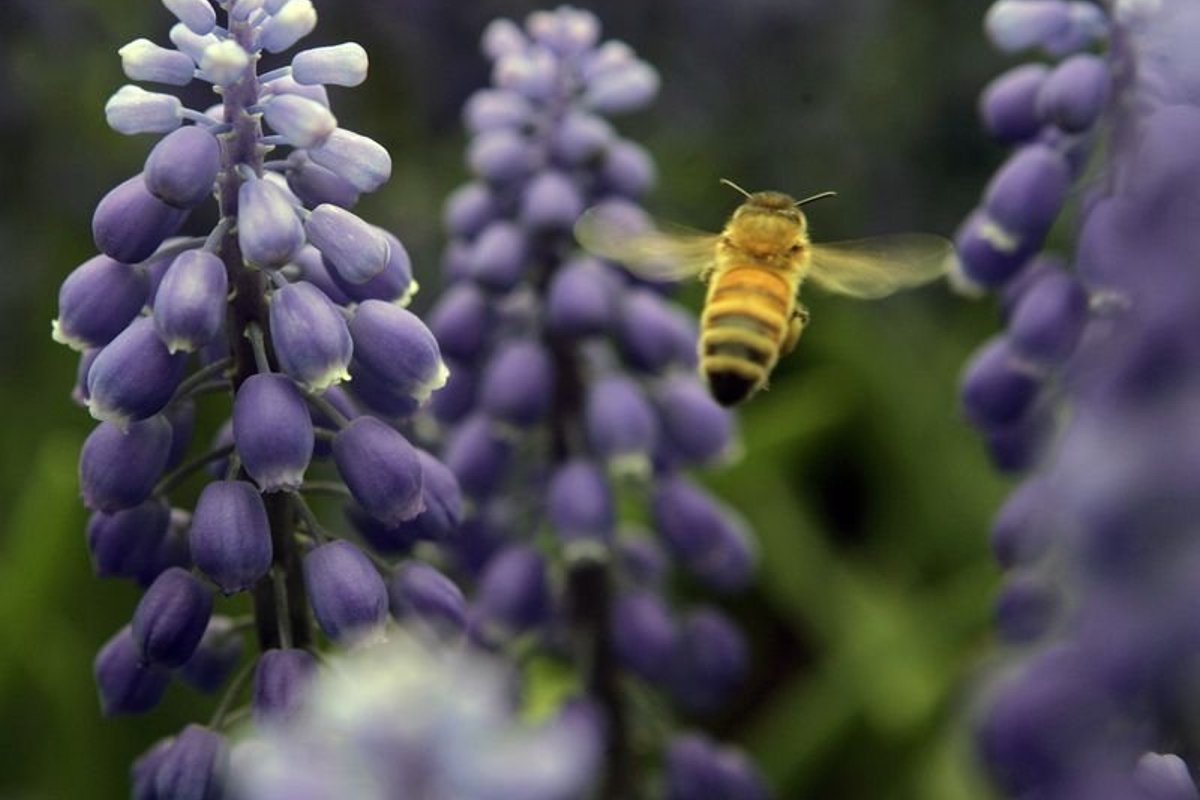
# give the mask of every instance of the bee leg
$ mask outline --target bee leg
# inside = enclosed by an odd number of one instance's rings
[[[787,355],[794,349],[804,329],[808,324],[810,317],[808,310],[802,305],[797,303],[790,319],[788,329],[781,350],[781,355]]]

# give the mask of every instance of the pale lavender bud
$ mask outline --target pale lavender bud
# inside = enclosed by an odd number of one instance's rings
[[[240,661],[244,647],[243,639],[231,617],[215,615],[211,619],[193,655],[177,672],[182,680],[200,691],[208,693],[216,691],[230,676]]]
[[[635,381],[622,375],[611,375],[598,380],[590,387],[585,404],[584,423],[588,438],[594,452],[615,468],[639,471],[649,466],[648,458],[655,448],[658,435],[657,418],[644,393]]]
[[[149,499],[135,506],[111,513],[97,512],[92,514],[88,521],[86,534],[93,570],[97,576],[134,579],[143,573],[145,565],[151,560],[160,542],[167,536],[170,519],[170,510],[166,503],[158,499]]]
[[[520,52],[528,45],[528,41],[518,25],[511,20],[503,18],[493,20],[487,25],[481,38],[481,48],[485,55],[494,60],[511,53]]]
[[[89,411],[94,418],[124,425],[131,421],[145,419],[163,410],[170,400],[186,369],[187,358],[185,354],[171,354],[159,336],[150,317],[137,318],[120,334],[100,351],[88,372]]]
[[[228,289],[225,265],[216,255],[204,250],[190,250],[179,255],[168,269],[155,295],[153,319],[158,332],[170,353],[192,352],[204,346],[221,332],[225,317],[226,297]]]
[[[641,197],[654,186],[656,179],[656,169],[653,161],[647,150],[636,143],[628,140],[622,140],[613,144],[607,151],[601,168],[600,177],[607,188],[616,193],[633,198]]]
[[[158,704],[170,680],[170,673],[164,669],[144,662],[132,635],[131,628],[127,624],[103,645],[96,657],[93,667],[94,676],[99,692],[101,711],[106,716],[145,713]]]
[[[276,354],[281,369],[310,391],[322,391],[349,378],[347,370],[353,351],[353,342],[344,318],[329,298],[312,284],[294,283],[281,288],[272,294],[270,304],[270,326]]]
[[[301,96],[330,108],[327,89],[322,85],[309,85],[298,83],[289,75],[284,75],[273,80],[265,85],[264,90],[266,94],[291,94]]]
[[[55,341],[80,351],[105,346],[135,319],[146,301],[150,289],[145,272],[102,255],[98,255],[85,262],[70,273],[59,290],[59,316],[52,323],[52,336]]]
[[[169,39],[179,50],[189,56],[195,64],[199,65],[207,48],[221,41],[214,33],[208,32],[199,35],[182,22],[172,26],[169,32]]]
[[[126,135],[145,133],[164,133],[174,130],[181,124],[183,108],[181,101],[172,95],[150,92],[128,83],[111,96],[104,107],[107,123],[113,130]]]
[[[594,111],[605,114],[618,114],[633,111],[643,107],[653,100],[658,91],[661,82],[656,70],[645,62],[635,61],[623,67],[604,71],[594,75],[588,80],[583,96],[583,102]]]
[[[603,471],[594,463],[580,458],[561,464],[551,476],[546,496],[546,516],[556,533],[562,540],[591,539],[607,540],[612,538],[615,522],[615,501],[612,489]]]
[[[402,307],[407,306],[419,288],[417,282],[413,279],[411,259],[406,249],[396,237],[382,228],[375,228],[388,244],[388,259],[382,271],[374,277],[362,283],[352,283],[346,280],[335,270],[330,273],[331,279],[341,292],[353,302],[362,302],[373,299],[397,304]]]
[[[535,167],[537,158],[534,146],[528,138],[510,128],[487,130],[473,138],[467,147],[467,161],[472,170],[480,177],[495,183],[511,182],[529,175]]]
[[[443,224],[452,236],[473,237],[489,222],[497,215],[496,200],[490,189],[482,182],[472,182],[460,186],[451,193],[445,203],[443,213]]]
[[[626,68],[637,61],[636,53],[626,44],[618,40],[611,40],[605,42],[588,54],[583,63],[581,71],[584,78],[590,80],[608,72],[618,71]]]
[[[139,603],[133,617],[131,631],[142,655],[147,662],[170,668],[179,667],[191,657],[199,643],[208,624],[212,608],[212,593],[185,569],[173,567],[158,575]]]
[[[342,279],[350,283],[361,284],[380,274],[387,265],[389,254],[388,241],[378,230],[347,210],[331,204],[322,204],[315,208],[305,221],[304,226],[310,243],[320,251],[327,262]]]
[[[314,445],[314,430],[308,406],[290,379],[282,375],[258,374],[247,378],[238,389],[233,408],[234,440],[244,468],[262,492],[293,491],[299,488],[312,457]]]
[[[421,463],[417,452],[403,435],[376,418],[363,416],[353,420],[337,434],[333,444],[333,455],[340,474],[354,497],[370,515],[389,525],[395,525],[413,518],[423,511]]]
[[[288,49],[314,29],[317,21],[317,15],[311,0],[288,0],[260,29],[259,43],[266,50],[273,53],[278,53]]]
[[[463,491],[469,496],[477,500],[484,499],[497,488],[504,476],[504,472],[513,454],[511,443],[500,435],[486,415],[478,414],[461,423],[453,432],[446,444],[443,454],[444,463],[454,474]]]
[[[551,601],[544,559],[535,549],[522,545],[512,545],[490,560],[480,580],[474,601],[475,609],[486,626],[496,628],[502,634],[514,634],[522,632],[542,622],[549,615]]]
[[[541,422],[549,411],[554,392],[554,368],[549,352],[537,341],[526,339],[516,339],[505,343],[496,351],[483,371],[480,387],[480,408],[498,420],[522,427],[527,427]]]
[[[191,31],[198,35],[208,34],[216,26],[216,13],[209,0],[162,0],[164,6]]]
[[[292,77],[301,84],[330,84],[349,87],[358,86],[366,79],[368,68],[368,55],[362,46],[352,41],[338,45],[311,49],[299,53],[292,59]]]
[[[409,311],[379,300],[366,300],[359,305],[349,326],[354,342],[354,361],[351,366],[351,373],[357,382],[359,372],[370,373],[381,381],[394,395],[410,398],[417,403],[423,403],[432,392],[445,384],[448,372],[441,358],[437,342],[421,320]]]
[[[264,118],[267,124],[290,144],[298,148],[320,147],[337,127],[337,121],[327,107],[317,102],[294,94],[277,94],[268,100],[264,107]]]
[[[136,175],[115,187],[102,198],[95,210],[92,222],[93,237],[98,249],[115,260],[130,264],[137,263],[149,258],[166,239],[177,231],[186,217],[187,212],[173,207],[156,198],[145,185],[141,175]]]
[[[998,49],[1008,52],[1014,52],[1037,46],[1062,33],[1070,26],[1070,18],[1067,4],[1057,0],[1001,0],[990,7],[985,18],[985,30],[989,38]]]
[[[522,195],[518,216],[523,224],[534,229],[567,230],[573,226],[584,209],[584,199],[580,189],[568,175],[557,171],[544,171],[535,176],[526,186]]]
[[[252,713],[256,725],[288,722],[295,716],[303,704],[306,692],[317,672],[317,662],[309,652],[299,649],[268,649],[260,656],[256,669],[253,686]]]
[[[400,565],[387,583],[391,613],[398,621],[418,620],[431,625],[436,629],[454,632],[462,631],[467,626],[467,605],[462,592],[454,582],[433,567],[419,561],[409,561]]]
[[[303,151],[294,151],[289,157],[286,175],[289,187],[301,202],[310,208],[324,203],[328,203],[348,209],[356,205],[360,197],[359,192],[349,181],[330,170],[314,162]]]
[[[519,282],[527,267],[528,251],[528,242],[525,230],[509,220],[498,220],[488,225],[478,236],[472,246],[470,257],[470,272],[473,279],[486,288],[501,292],[510,290]]]
[[[567,112],[551,134],[550,143],[551,152],[556,160],[568,166],[577,166],[585,164],[608,149],[614,140],[616,135],[609,123],[599,116],[578,110],[572,109]]]
[[[268,518],[261,496],[249,483],[242,481],[215,481],[204,488],[196,504],[189,535],[192,561],[228,595],[248,589],[266,574],[270,567],[273,552]]]
[[[264,268],[278,268],[289,262],[305,243],[305,229],[288,194],[267,180],[252,177],[241,184],[239,189],[237,230],[240,249],[246,262],[254,266]]]
[[[1138,759],[1134,774],[1134,783],[1145,793],[1144,797],[1148,800],[1197,800],[1200,795],[1190,773],[1186,762],[1177,755],[1147,752]]]
[[[223,738],[212,730],[192,723],[186,727],[171,743],[155,773],[154,787],[156,797],[178,800],[214,800],[223,796],[228,756],[227,748]]]
[[[322,146],[309,151],[309,157],[318,164],[325,167],[346,180],[361,192],[373,192],[389,179],[392,167],[391,157],[385,148],[368,138],[339,127],[328,138]]]
[[[388,595],[386,585],[373,564],[362,551],[347,541],[337,540],[319,546],[304,557],[303,566],[305,584],[315,617],[322,630],[331,640],[343,642],[373,636],[386,620],[388,613]]]
[[[189,56],[176,50],[162,47],[144,38],[139,38],[127,44],[118,50],[125,75],[132,80],[151,82],[182,86],[188,84],[193,78],[195,65]]]
[[[220,146],[216,138],[202,126],[190,125],[178,129],[167,135],[155,145],[145,164],[143,179],[148,190],[160,200],[177,208],[191,208],[201,203],[213,194],[215,181],[221,166]]]
[[[546,100],[554,91],[557,84],[559,68],[558,59],[546,48],[535,46],[518,51],[506,54],[495,61],[492,74],[493,83],[500,88],[515,91],[534,100]]]
[[[514,91],[495,89],[482,89],[472,94],[464,105],[463,120],[469,131],[476,134],[499,128],[518,128],[526,124],[533,116],[533,106],[527,98]]]
[[[532,12],[526,22],[526,28],[534,39],[558,54],[566,56],[576,56],[585,52],[594,46],[599,36],[599,22],[594,14],[588,11],[564,7],[552,11]]]

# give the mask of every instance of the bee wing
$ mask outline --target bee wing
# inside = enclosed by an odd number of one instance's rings
[[[812,245],[812,262],[807,277],[821,288],[831,292],[866,299],[881,298],[897,291],[931,281],[947,273],[953,268],[956,256],[952,243],[943,237],[929,234],[900,234],[856,240]]]
[[[584,249],[595,255],[622,265],[638,276],[655,281],[679,280],[694,275],[702,275],[712,267],[719,236],[674,225],[660,225],[628,206],[608,207],[601,205],[586,211],[575,225],[575,236]]]

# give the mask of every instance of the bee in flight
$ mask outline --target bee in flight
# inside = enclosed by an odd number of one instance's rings
[[[735,406],[767,386],[768,378],[779,358],[793,350],[810,317],[798,299],[799,287],[807,279],[826,291],[869,300],[933,280],[947,272],[953,263],[953,246],[946,238],[925,234],[903,234],[824,244],[810,242],[802,205],[836,194],[828,191],[799,201],[774,190],[750,193],[725,178],[721,181],[745,195],[746,200],[734,211],[720,235],[640,225],[631,230],[627,219],[619,218],[602,205],[585,212],[576,226],[576,238],[592,254],[622,264],[636,274],[652,280],[673,280],[697,274],[709,286],[701,319],[699,347],[700,369],[714,398],[724,406]]]

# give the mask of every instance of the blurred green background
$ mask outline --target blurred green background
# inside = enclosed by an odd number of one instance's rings
[[[752,634],[756,657],[755,674],[732,712],[704,723],[753,751],[782,797],[974,799],[988,796],[971,767],[967,725],[972,680],[990,653],[989,610],[997,574],[986,550],[987,523],[1005,489],[956,409],[956,377],[967,354],[997,325],[991,304],[967,301],[935,286],[873,304],[810,295],[813,323],[766,393],[741,414],[745,455],[738,463],[703,478],[751,520],[762,544],[762,578],[754,589],[724,602]],[[140,719],[103,720],[90,676],[93,653],[132,614],[135,588],[90,576],[74,464],[91,420],[68,397],[77,360],[48,337],[59,282],[91,253],[90,210],[107,189],[139,169],[152,140],[121,137],[104,126],[102,107],[123,80],[115,50],[137,36],[165,43],[170,18],[156,0],[5,0],[0,6],[0,249],[0,409],[8,422],[0,443],[0,771],[0,798],[125,797],[128,762],[154,739],[210,714],[214,701],[173,685],[162,710]],[[663,95],[653,108],[617,123],[658,158],[661,184],[646,204],[661,217],[715,230],[739,200],[716,179],[803,195],[834,188],[840,197],[810,209],[813,236],[832,240],[909,229],[950,234],[976,197],[1001,154],[986,143],[975,122],[974,95],[1001,66],[979,33],[983,0],[742,0],[736,4],[691,0],[589,2],[610,35],[626,40],[663,73]],[[372,55],[371,78],[358,90],[332,92],[339,120],[389,146],[396,164],[391,184],[359,206],[364,217],[398,233],[413,255],[424,288],[418,308],[437,296],[441,199],[465,178],[457,108],[488,76],[475,42],[485,22],[498,14],[519,18],[537,5],[516,0],[316,0],[322,19],[312,44],[359,40]]]

